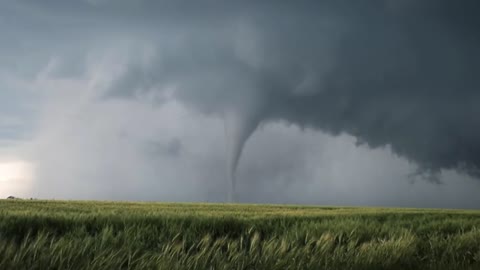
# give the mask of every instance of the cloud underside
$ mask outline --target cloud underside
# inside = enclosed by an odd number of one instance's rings
[[[480,11],[480,5],[473,2],[427,1],[420,3],[412,1],[368,1],[360,3],[319,1],[321,2],[288,6],[251,5],[235,11],[216,5],[217,9],[225,8],[230,17],[210,18],[206,10],[201,9],[191,18],[185,18],[181,26],[174,26],[175,19],[165,19],[170,25],[169,33],[159,32],[161,36],[153,42],[152,57],[145,61],[132,60],[125,75],[113,85],[110,94],[117,95],[147,92],[167,93],[188,105],[205,113],[224,114],[232,111],[256,122],[246,126],[254,126],[261,122],[282,121],[304,127],[321,130],[334,135],[345,133],[355,136],[358,141],[372,147],[390,146],[395,153],[418,164],[422,173],[435,174],[444,169],[454,169],[476,177],[480,176],[480,124],[478,119],[480,94],[476,72],[479,68],[479,21],[473,10]]]
[[[85,198],[136,198],[132,193],[142,194],[138,198],[177,198],[222,200],[226,189],[225,178],[237,173],[239,199],[263,202],[278,200],[328,203],[335,200],[335,191],[342,190],[345,203],[362,203],[371,193],[371,187],[385,182],[384,192],[378,192],[378,202],[388,202],[397,189],[408,194],[409,187],[390,182],[405,180],[405,173],[418,169],[417,173],[435,181],[444,172],[446,184],[459,183],[458,189],[467,194],[458,173],[478,179],[480,175],[480,92],[477,74],[480,69],[479,1],[451,1],[443,0],[301,1],[280,3],[276,1],[242,1],[229,4],[217,1],[76,1],[53,1],[18,1],[0,4],[0,31],[4,36],[0,53],[0,114],[0,136],[0,141],[29,140],[22,154],[36,163],[39,195],[63,194]],[[415,199],[434,193],[446,197],[447,191],[432,191],[422,182]],[[407,204],[438,205],[433,197]],[[398,195],[391,204],[409,200]],[[76,180],[62,186],[68,177]],[[350,183],[357,175],[363,175],[354,183]]]

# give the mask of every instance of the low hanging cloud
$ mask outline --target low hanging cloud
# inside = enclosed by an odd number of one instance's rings
[[[171,2],[167,6],[181,15],[179,19],[167,17],[158,21],[169,23],[169,31],[159,31],[148,59],[132,58],[124,74],[112,87],[112,95],[152,92],[165,93],[202,112],[223,115],[231,124],[231,166],[234,172],[244,143],[261,122],[282,121],[302,127],[317,129],[335,135],[346,133],[372,148],[390,146],[393,152],[418,164],[420,172],[434,175],[445,169],[457,170],[475,177],[480,177],[480,122],[477,117],[480,112],[480,84],[475,73],[480,67],[480,38],[478,31],[480,5],[473,1],[456,2],[448,1],[303,1],[293,4],[279,4],[272,2],[253,3],[248,1],[238,10],[209,2],[193,10]],[[220,13],[216,18],[211,17],[213,10]]]
[[[473,207],[478,204],[475,191],[480,181],[469,183],[464,175],[479,178],[480,157],[479,82],[475,72],[480,66],[480,37],[478,32],[480,4],[474,1],[425,0],[317,1],[242,1],[231,3],[216,1],[149,0],[131,1],[19,1],[0,4],[0,30],[6,34],[0,53],[0,70],[1,82],[2,105],[11,97],[38,101],[38,108],[21,110],[29,117],[20,117],[22,123],[35,122],[28,127],[14,130],[28,134],[22,157],[36,164],[35,197],[222,201],[225,197],[225,177],[238,178],[237,193],[239,201]],[[404,178],[418,167],[418,173],[436,181],[439,174],[446,185],[432,185],[421,181],[410,187]],[[2,126],[13,126],[12,117],[2,117]],[[12,113],[18,116],[16,103],[11,101]],[[457,201],[456,192],[463,193],[464,200]],[[19,138],[19,134],[9,133],[7,137]]]

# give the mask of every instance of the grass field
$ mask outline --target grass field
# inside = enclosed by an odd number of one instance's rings
[[[136,203],[110,202],[40,201],[0,200],[0,269],[480,269],[480,211],[411,209],[352,208],[257,205]]]

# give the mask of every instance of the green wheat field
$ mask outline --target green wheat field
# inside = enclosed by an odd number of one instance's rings
[[[329,207],[222,204],[202,204],[55,201],[0,200],[0,269],[480,269],[480,211],[452,210]]]

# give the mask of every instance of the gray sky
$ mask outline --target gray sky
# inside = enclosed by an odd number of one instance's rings
[[[217,1],[94,1],[20,1],[0,1],[0,190],[0,197],[13,195],[38,198],[179,201],[225,201],[229,187],[229,174],[236,173],[237,199],[241,202],[467,208],[479,208],[480,123],[479,119],[480,84],[475,73],[480,67],[479,4],[474,1],[299,1],[295,3],[272,1],[240,1],[228,4]]]

